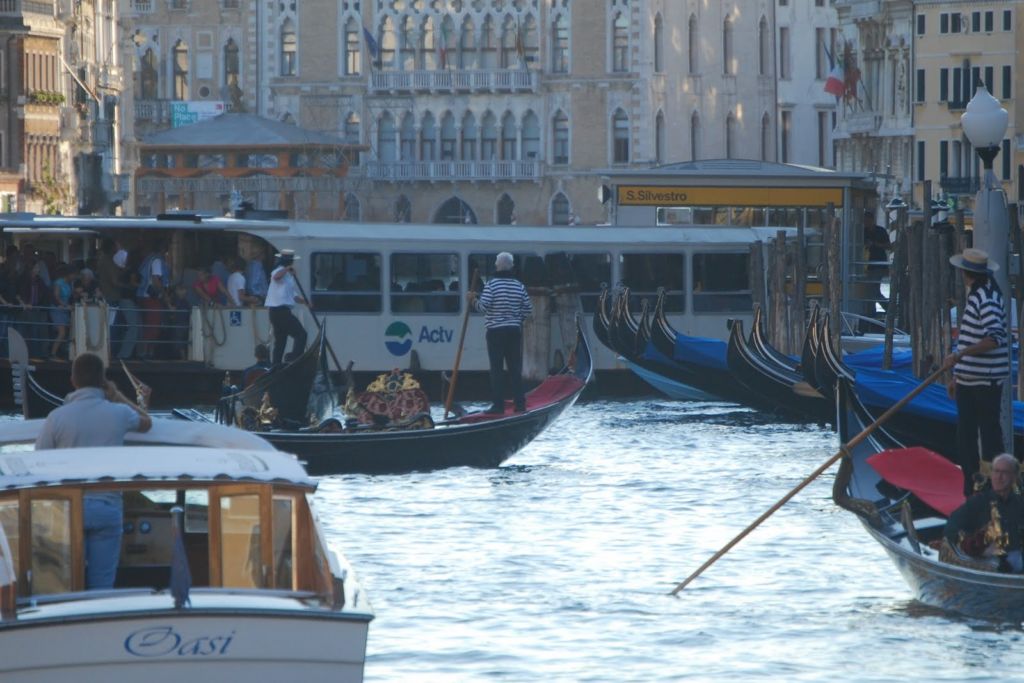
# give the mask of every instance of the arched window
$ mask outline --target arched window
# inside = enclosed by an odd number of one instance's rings
[[[455,160],[456,156],[457,135],[454,117],[451,112],[447,112],[442,116],[441,129],[440,161],[450,161]]]
[[[466,17],[463,23],[460,44],[459,65],[461,69],[472,70],[479,68],[478,58],[479,60],[476,44],[475,26],[471,17]]]
[[[539,39],[537,22],[532,14],[526,16],[522,24],[522,35],[523,57],[526,65],[533,64],[538,65]]]
[[[404,195],[400,195],[396,202],[395,207],[394,221],[398,223],[410,223],[412,209],[410,200]]]
[[[735,67],[733,49],[733,19],[727,16],[723,23],[723,48],[722,52],[723,56],[723,71],[725,75],[735,75],[736,71]]]
[[[540,159],[540,127],[538,118],[532,111],[528,111],[524,117],[522,123],[522,158],[527,161]]]
[[[515,203],[507,193],[499,198],[496,208],[496,224],[501,225],[514,225],[516,221],[515,210]]]
[[[345,207],[344,221],[355,222],[360,221],[361,210],[360,203],[356,195],[350,193],[346,193],[345,198]]]
[[[629,122],[626,113],[621,109],[617,109],[612,118],[613,157],[612,161],[617,164],[628,163],[630,160],[629,137]]]
[[[759,67],[759,75],[764,76],[769,75],[771,62],[770,37],[767,21],[765,17],[761,17],[759,24],[758,31]]]
[[[663,112],[659,111],[656,117],[655,126],[655,155],[657,164],[664,164],[666,159],[666,139],[665,118]]]
[[[762,116],[761,125],[761,160],[768,161],[772,159],[773,142],[772,137],[772,129],[769,115],[766,113]]]
[[[405,71],[412,71],[416,69],[416,47],[414,21],[412,17],[407,16],[401,21],[400,28],[399,42],[400,56],[398,68]]]
[[[497,40],[493,17],[487,14],[483,22],[480,40],[480,56],[481,68],[486,69],[495,69],[498,63],[497,54]]]
[[[690,124],[691,150],[691,160],[695,161],[699,159],[701,149],[700,142],[701,128],[700,119],[698,113],[694,112],[691,117]]]
[[[394,70],[397,68],[396,51],[396,38],[394,26],[390,17],[385,17],[381,26],[381,33],[379,41],[380,49],[380,64],[382,69],[387,70]]]
[[[659,13],[655,18],[654,31],[654,41],[653,45],[654,53],[654,68],[655,72],[659,73],[663,71],[663,46],[664,34],[662,17]]]
[[[726,153],[726,158],[736,158],[736,117],[731,113],[729,113],[726,120],[725,129]]]
[[[695,15],[691,15],[688,24],[688,74],[695,75],[699,73],[699,36],[697,19]]]
[[[421,126],[420,137],[420,161],[432,161],[436,160],[437,129],[434,117],[429,111],[423,117]]]
[[[286,19],[283,23],[280,30],[280,75],[285,76],[292,76],[296,74],[297,62],[297,39],[293,23],[290,19]]]
[[[569,40],[568,21],[565,14],[560,14],[556,16],[552,25],[552,45],[551,52],[552,56],[551,69],[552,73],[567,73],[569,69]]]
[[[501,136],[501,160],[516,160],[518,157],[517,153],[518,147],[518,137],[515,119],[511,112],[507,112],[502,119]]]
[[[238,87],[239,83],[239,49],[233,38],[229,38],[223,48],[224,78],[224,84],[230,87]]]
[[[152,48],[148,48],[141,59],[140,87],[142,100],[153,100],[158,99],[158,93],[159,75],[157,58]]]
[[[629,41],[628,36],[628,19],[625,12],[620,12],[615,15],[612,28],[612,71],[616,73],[623,73],[627,72],[629,67],[628,54]]]
[[[433,70],[437,68],[436,40],[434,23],[433,18],[428,16],[424,20],[421,27],[419,59],[419,68],[425,70]]]
[[[457,65],[458,62],[456,58],[457,54],[456,33],[453,19],[448,15],[441,20],[440,30],[440,34],[438,38],[439,56],[439,68],[446,69]]]
[[[481,139],[481,160],[486,161],[490,161],[497,158],[497,142],[498,138],[497,121],[493,113],[487,112],[484,117],[482,126]]]
[[[475,117],[471,112],[467,112],[464,116],[462,121],[461,136],[461,159],[467,161],[477,160],[477,143],[478,131]]]
[[[568,199],[562,192],[557,192],[553,198],[551,204],[551,225],[570,225],[570,205]]]
[[[189,72],[190,68],[189,49],[187,44],[180,39],[176,41],[173,50],[173,95],[175,100],[189,100]]]
[[[553,153],[552,158],[552,163],[558,165],[565,165],[569,163],[570,151],[569,121],[567,116],[560,110],[555,113],[552,122],[552,138],[553,142],[552,149]]]
[[[401,161],[414,161],[417,159],[416,152],[416,134],[414,117],[412,113],[406,113],[402,120],[400,138],[400,157]]]
[[[361,70],[361,57],[362,53],[361,46],[360,25],[353,17],[345,24],[343,40],[344,42],[345,58],[343,74],[347,75],[358,75]]]
[[[478,222],[475,213],[467,203],[456,197],[452,197],[444,202],[435,214],[433,222],[436,224],[475,224]]]
[[[396,161],[396,132],[394,119],[389,112],[385,112],[381,117],[378,124],[377,139],[377,154],[380,161],[390,163]]]
[[[518,61],[517,54],[517,35],[518,25],[512,16],[507,16],[504,21],[502,28],[501,43],[501,61],[500,66],[503,68],[511,68],[517,65]]]

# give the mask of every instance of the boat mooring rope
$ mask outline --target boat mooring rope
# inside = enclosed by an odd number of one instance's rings
[[[215,308],[208,304],[204,304],[200,310],[200,314],[202,325],[202,332],[204,340],[211,339],[216,347],[221,347],[226,343],[227,333],[223,308]],[[217,339],[216,332],[216,322],[219,318],[222,334],[220,340]],[[208,320],[207,314],[212,307],[219,315]]]

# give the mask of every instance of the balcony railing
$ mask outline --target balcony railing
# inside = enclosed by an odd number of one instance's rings
[[[537,91],[538,75],[536,71],[524,70],[499,70],[457,70],[377,71],[371,72],[370,91],[391,92],[421,91],[438,92]]]
[[[170,122],[170,112],[169,101],[163,100],[136,100],[134,104],[135,116],[135,121],[144,121],[161,124]]]
[[[54,2],[45,0],[0,0],[0,16],[19,16],[23,13],[27,12],[54,17]]]
[[[976,194],[980,188],[980,177],[942,177],[940,180],[940,187],[945,193],[953,195],[969,195]]]
[[[366,162],[363,166],[363,173],[366,178],[399,182],[426,181],[459,181],[540,180],[543,170],[543,163],[535,160],[503,160],[501,161],[460,161]]]

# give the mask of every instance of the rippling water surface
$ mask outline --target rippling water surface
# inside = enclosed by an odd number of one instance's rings
[[[653,398],[622,402],[594,402],[573,406],[548,432],[498,470],[461,469],[401,476],[340,476],[323,478],[316,498],[328,533],[354,564],[378,614],[369,631],[367,681],[463,681],[944,680],[1024,679],[1023,633],[1019,628],[997,627],[937,613],[912,601],[906,583],[852,515],[832,506],[830,472],[810,486],[675,598],[667,596],[674,586],[838,449],[834,434],[818,427],[775,424],[766,416],[724,404],[675,402]]]

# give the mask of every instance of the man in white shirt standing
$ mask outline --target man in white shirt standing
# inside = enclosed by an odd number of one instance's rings
[[[304,298],[298,294],[293,265],[295,258],[294,251],[290,249],[282,249],[278,255],[278,262],[271,275],[265,303],[268,310],[274,334],[274,345],[272,361],[274,365],[280,364],[284,358],[286,344],[289,336],[293,338],[293,347],[289,359],[293,360],[305,350],[307,335],[300,321],[291,311],[296,303],[308,305]]]
[[[250,304],[258,306],[261,302],[259,297],[253,296],[246,292],[246,279],[243,273],[244,267],[244,262],[238,257],[234,257],[229,261],[230,274],[227,278],[226,288],[229,298],[228,304],[232,306],[239,307]]]

